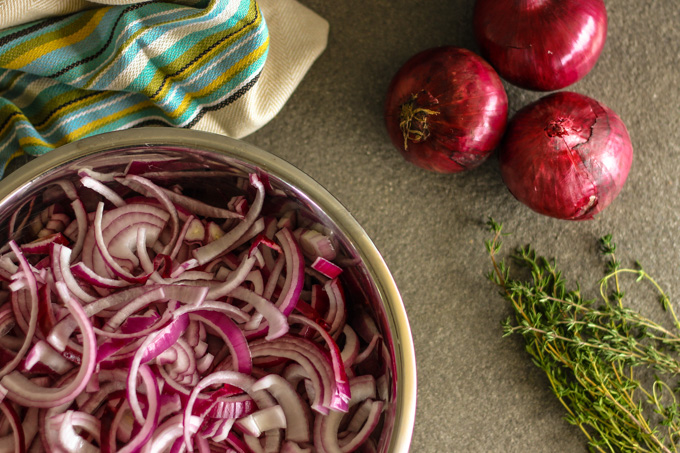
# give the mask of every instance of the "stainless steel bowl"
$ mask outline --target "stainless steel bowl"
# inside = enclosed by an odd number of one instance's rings
[[[391,377],[389,385],[388,406],[380,436],[378,452],[408,452],[416,413],[416,364],[412,337],[404,306],[396,285],[382,257],[365,232],[347,210],[326,190],[306,174],[276,156],[244,142],[209,133],[169,128],[145,128],[98,135],[66,145],[26,164],[0,181],[0,236],[12,213],[29,197],[40,192],[53,181],[66,177],[74,177],[78,169],[87,166],[98,168],[124,167],[132,156],[152,154],[179,157],[189,162],[218,167],[231,166],[247,172],[257,172],[267,174],[273,186],[284,191],[293,199],[304,214],[315,219],[329,229],[338,241],[345,256],[354,263],[346,273],[351,285],[361,288],[384,338],[390,355],[389,365]]]

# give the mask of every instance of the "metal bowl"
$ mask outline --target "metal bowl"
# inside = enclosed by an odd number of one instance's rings
[[[200,164],[206,168],[234,168],[247,173],[255,172],[268,176],[273,187],[284,191],[295,204],[300,213],[322,224],[336,239],[347,262],[354,263],[344,272],[346,285],[361,289],[384,340],[389,356],[388,361],[387,407],[378,440],[378,452],[407,452],[411,441],[416,409],[416,367],[413,341],[404,306],[396,285],[383,259],[370,239],[350,213],[325,189],[303,172],[274,155],[241,141],[203,132],[168,128],[143,128],[98,135],[63,146],[22,166],[0,182],[0,233],[6,237],[6,225],[13,212],[28,198],[43,191],[51,182],[66,177],[76,178],[77,170],[85,166],[101,169],[124,168],[132,156],[159,155],[177,157],[193,164]],[[206,180],[195,179],[193,184],[206,186]],[[220,181],[210,181],[210,188],[216,187]]]

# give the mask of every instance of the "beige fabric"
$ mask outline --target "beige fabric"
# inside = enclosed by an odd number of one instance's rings
[[[0,28],[4,28],[52,16],[69,14],[86,8],[90,6],[89,2],[82,0],[0,0]]]
[[[259,0],[259,4],[269,29],[270,37],[269,53],[262,73],[257,83],[241,98],[226,108],[206,114],[193,128],[206,131],[223,134],[235,138],[241,138],[253,132],[264,125],[279,112],[316,59],[326,47],[329,28],[328,22],[304,6],[292,0]]]
[[[253,132],[271,120],[283,107],[313,63],[324,50],[327,44],[329,26],[327,21],[295,0],[257,0],[268,27],[270,38],[269,53],[262,73],[258,81],[244,96],[225,108],[207,113],[193,128],[226,135],[236,138],[241,138]],[[127,4],[140,2],[137,0],[99,0],[95,1],[77,0],[0,0],[0,29],[52,16],[67,14],[105,4]],[[172,0],[172,2],[191,5],[197,0]]]

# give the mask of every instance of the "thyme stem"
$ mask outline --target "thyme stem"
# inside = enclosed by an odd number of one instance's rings
[[[680,407],[677,396],[680,378],[680,323],[669,299],[657,282],[640,267],[636,269],[623,268],[615,256],[616,247],[610,234],[599,241],[607,261],[607,273],[600,281],[600,301],[583,299],[578,286],[570,290],[556,264],[538,255],[529,247],[518,249],[513,261],[529,271],[531,276],[527,281],[514,277],[505,261],[499,257],[504,234],[501,225],[490,218],[488,224],[493,235],[485,244],[492,263],[492,271],[488,276],[501,290],[501,294],[511,305],[514,316],[503,322],[504,335],[520,334],[526,340],[527,350],[536,365],[545,372],[552,390],[566,411],[566,419],[582,431],[592,452],[677,452],[680,439]],[[624,306],[624,284],[628,276],[650,283],[674,327],[675,331]]]

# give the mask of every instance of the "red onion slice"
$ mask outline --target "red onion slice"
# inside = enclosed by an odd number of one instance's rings
[[[293,386],[285,379],[278,375],[270,374],[256,381],[251,388],[252,391],[267,390],[278,402],[284,414],[287,425],[285,439],[296,442],[309,442],[311,437],[309,429],[310,417],[309,411],[305,409],[305,404]]]
[[[242,287],[237,287],[232,291],[230,295],[235,298],[243,301],[255,307],[256,310],[264,316],[267,321],[269,326],[266,340],[273,340],[286,334],[289,330],[289,326],[285,315],[277,309],[275,305],[257,294]]]
[[[38,340],[34,345],[26,356],[24,363],[24,369],[29,371],[38,363],[44,364],[58,374],[64,374],[73,368],[73,364],[52,348],[49,344],[42,340]]]
[[[280,406],[276,405],[255,412],[237,420],[235,426],[249,436],[260,437],[266,431],[274,429],[285,429],[287,417]]]
[[[152,434],[158,423],[160,408],[160,395],[156,377],[147,365],[141,365],[139,369],[139,374],[142,378],[146,389],[147,403],[146,417],[139,432],[133,437],[126,446],[119,450],[119,453],[132,453],[137,451],[148,441]]]
[[[11,446],[8,438],[5,442],[8,448],[13,448],[16,453],[22,453],[26,451],[26,445],[24,431],[19,417],[13,407],[6,401],[0,401],[0,410],[5,416],[12,430]]]
[[[311,408],[322,413],[328,413],[329,409],[337,405],[342,405],[341,401],[334,397],[336,387],[330,358],[321,350],[317,344],[304,338],[286,336],[271,340],[256,340],[251,343],[251,353],[253,358],[265,356],[281,357],[292,360],[301,365],[312,382],[314,387],[314,397]]]
[[[60,388],[48,388],[39,386],[19,372],[15,371],[5,376],[0,380],[0,384],[7,390],[7,398],[19,404],[29,407],[35,407],[46,408],[55,407],[73,400],[86,386],[94,370],[96,357],[96,337],[88,318],[81,306],[71,297],[65,284],[58,281],[55,285],[61,300],[68,308],[79,327],[83,336],[83,352],[80,369],[70,383]]]
[[[136,390],[137,374],[140,366],[148,362],[170,347],[181,335],[185,330],[189,321],[187,315],[182,315],[166,327],[155,334],[150,336],[144,341],[135,354],[129,369],[127,381],[127,396],[130,407],[136,419],[139,423],[143,423],[145,419],[138,401]]]
[[[120,207],[126,204],[122,197],[121,197],[116,193],[108,187],[99,181],[89,176],[82,176],[80,180],[83,186],[91,189],[95,191],[101,195],[115,206]]]
[[[14,241],[10,241],[10,246],[19,261],[23,279],[29,295],[30,303],[30,318],[25,338],[21,347],[12,360],[4,365],[0,371],[0,377],[3,377],[0,383],[1,385],[8,373],[14,370],[30,347],[32,339],[37,327],[38,317],[38,293],[36,280],[30,265],[23,254],[20,249]]]
[[[250,179],[251,184],[257,191],[255,199],[247,214],[241,223],[226,234],[210,244],[200,247],[194,251],[194,256],[200,264],[204,264],[212,260],[224,252],[244,234],[257,219],[263,206],[264,198],[264,188],[257,176],[251,174]]]
[[[220,335],[231,351],[232,365],[236,371],[249,375],[252,371],[252,360],[247,341],[243,332],[231,319],[222,313],[203,310],[189,312],[190,319],[199,321],[211,327],[216,333]]]
[[[383,401],[375,401],[376,405],[371,408],[371,414],[367,419],[363,429],[358,433],[352,441],[345,446],[341,447],[338,441],[338,430],[341,422],[345,414],[339,411],[332,411],[328,414],[318,414],[315,419],[314,428],[314,444],[318,451],[322,451],[332,453],[346,453],[354,450],[361,443],[366,440],[372,431],[377,425],[379,415],[383,407]],[[375,379],[371,376],[360,376],[350,380],[350,387],[352,395],[349,405],[351,407],[368,399],[376,398],[376,392]]]
[[[192,391],[188,402],[184,410],[184,427],[183,434],[185,443],[188,451],[193,451],[193,446],[191,440],[191,435],[190,424],[187,423],[192,416],[192,410],[199,393],[204,389],[216,383],[226,383],[241,388],[259,402],[263,402],[262,397],[257,394],[251,394],[250,390],[255,381],[255,379],[249,375],[231,371],[214,372],[196,385]]]
[[[82,429],[87,435],[92,435],[97,436],[101,430],[101,425],[99,421],[90,414],[77,413],[71,410],[69,410],[61,414],[51,416],[47,421],[48,429],[47,438],[50,440],[49,447],[68,452],[98,453],[99,449],[79,434],[76,430],[76,428]]]
[[[179,219],[177,210],[165,191],[147,179],[136,175],[128,175],[124,178],[118,178],[117,181],[125,185],[132,183],[134,187],[143,187],[155,198],[161,203],[170,217],[171,231],[171,237],[170,239],[163,249],[161,253],[167,255],[174,247],[179,235]]]
[[[327,277],[332,279],[338,277],[342,271],[341,267],[324,258],[319,256],[314,261],[311,265],[311,268],[315,270],[320,272]]]

